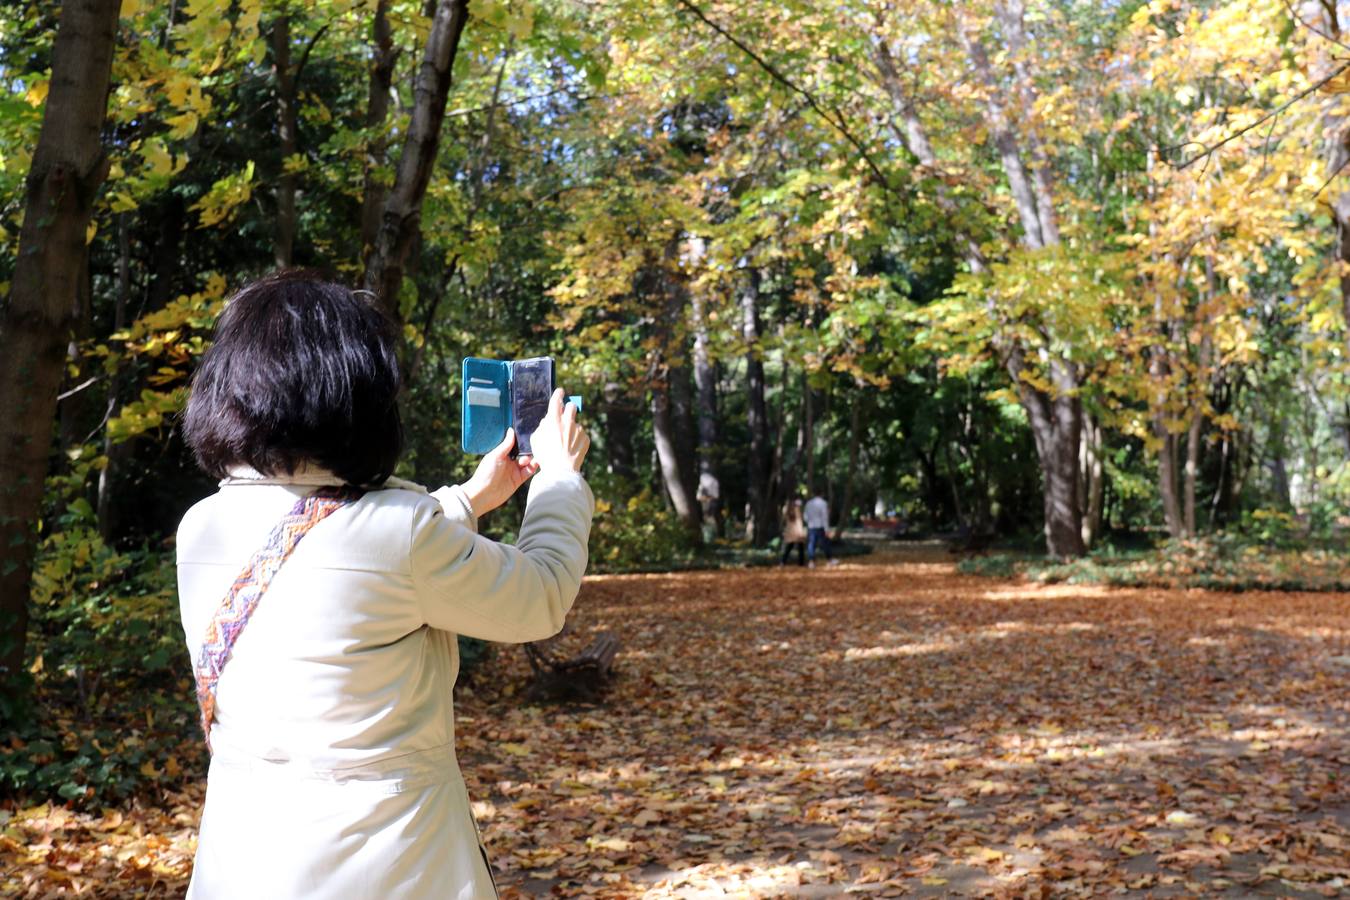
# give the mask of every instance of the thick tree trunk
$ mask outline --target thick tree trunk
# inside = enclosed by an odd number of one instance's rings
[[[1041,392],[1020,378],[1025,365],[1023,349],[1004,340],[999,349],[1030,419],[1044,482],[1045,533],[1049,555],[1065,559],[1085,553],[1082,530],[1082,499],[1079,493],[1080,471],[1079,453],[1082,411],[1078,395],[1080,377],[1073,362],[1051,355],[1047,366],[1052,393]],[[1023,229],[1022,244],[1030,250],[1042,249],[1059,243],[1056,216],[1050,192],[1048,164],[1040,165],[1035,186],[1023,162],[1018,138],[1002,99],[1005,93],[990,63],[980,38],[961,26],[957,32],[984,92],[985,120],[999,155]],[[1017,91],[1030,90],[1028,83],[1017,86]],[[1028,130],[1028,139],[1034,142],[1036,136]]]
[[[277,210],[274,239],[274,263],[279,268],[292,266],[294,242],[298,225],[296,202],[297,180],[295,175],[287,171],[287,160],[297,152],[298,103],[295,73],[292,67],[290,49],[290,18],[283,13],[273,24],[271,38],[276,87],[278,140],[281,162],[275,195]]]
[[[468,15],[469,0],[437,0],[423,58],[414,87],[414,106],[394,184],[385,199],[373,249],[367,261],[364,281],[366,289],[374,292],[390,317],[399,324],[403,320],[399,297],[408,257],[420,233],[420,213],[427,186],[435,163],[456,54]]]
[[[1077,374],[1071,364],[1052,358],[1049,373],[1054,393],[1048,394],[1033,387],[1020,377],[1023,364],[1020,352],[1015,350],[1006,354],[1006,366],[1018,390],[1021,403],[1028,415],[1044,481],[1044,529],[1048,554],[1059,559],[1080,556],[1085,552],[1082,533],[1082,513],[1079,495],[1080,465],[1078,453],[1081,438],[1082,416],[1081,404],[1077,396]]]
[[[7,687],[16,688],[24,659],[30,577],[38,517],[78,283],[87,249],[86,235],[96,193],[106,176],[107,164],[99,138],[105,115],[119,8],[119,0],[69,0],[63,5],[52,57],[52,73],[42,124],[26,184],[25,212],[9,294],[0,317],[0,447],[0,675]]]
[[[654,441],[663,482],[677,517],[693,538],[700,534],[700,512],[694,487],[686,478],[679,451],[680,440],[677,435],[666,378],[662,378],[652,385],[651,409]]]
[[[765,374],[760,344],[758,272],[750,271],[740,296],[742,319],[741,325],[746,361],[747,423],[750,436],[750,444],[747,462],[747,487],[749,511],[747,529],[750,540],[757,546],[763,546],[773,534],[774,511],[769,494],[769,482],[772,463],[770,459]]]
[[[1160,441],[1158,465],[1158,485],[1160,499],[1163,507],[1164,519],[1169,535],[1175,538],[1183,538],[1187,536],[1180,498],[1178,491],[1178,446],[1177,436],[1168,432],[1166,427],[1160,419],[1155,419],[1154,426],[1155,435]]]
[[[387,194],[387,187],[379,171],[386,163],[387,139],[386,122],[389,108],[393,75],[397,55],[388,18],[389,0],[378,0],[372,24],[373,57],[369,79],[365,126],[372,133],[367,145],[360,227],[362,260],[367,261],[374,247]]]
[[[696,396],[698,448],[698,494],[705,528],[717,535],[721,535],[721,486],[718,474],[718,426],[716,392],[716,368],[711,359],[709,348],[709,334],[703,298],[696,293],[691,298],[691,315],[694,333],[693,359]]]

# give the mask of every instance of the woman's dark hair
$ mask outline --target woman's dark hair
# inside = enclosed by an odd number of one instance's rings
[[[224,477],[232,467],[248,466],[266,475],[292,474],[305,462],[323,467],[354,486],[374,486],[389,478],[403,447],[403,433],[397,405],[400,376],[391,321],[372,303],[366,303],[350,290],[304,270],[288,270],[269,275],[240,289],[217,321],[214,339],[195,376],[182,431],[200,466],[214,477]]]

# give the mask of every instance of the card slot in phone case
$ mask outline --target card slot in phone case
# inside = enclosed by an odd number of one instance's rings
[[[501,393],[500,389],[471,386],[466,390],[467,402],[472,406],[501,407]]]

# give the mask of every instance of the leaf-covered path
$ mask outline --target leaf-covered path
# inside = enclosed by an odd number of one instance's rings
[[[628,896],[836,896],[852,890],[894,895],[1099,893],[1121,887],[1144,894],[1333,895],[1350,886],[1350,696],[1350,599],[1343,595],[1140,591],[1003,582],[957,575],[947,554],[917,548],[827,570],[757,570],[592,579],[578,607],[577,630],[612,629],[622,635],[621,678],[606,707],[585,712],[479,705],[461,727],[464,763],[505,893]],[[523,677],[523,666],[510,654],[511,675]]]
[[[880,554],[830,570],[771,569],[589,578],[573,618],[576,642],[598,628],[621,635],[620,677],[605,706],[590,708],[528,707],[513,695],[528,676],[522,653],[501,652],[459,701],[461,758],[504,896],[709,897],[832,897],[855,891],[888,896],[1057,896],[1127,890],[1140,896],[1335,896],[1350,886],[1350,696],[1350,599],[1347,595],[1157,591],[1042,585],[960,576],[942,550],[916,548]],[[22,811],[6,824],[0,858],[6,887],[25,895],[177,896],[185,886],[199,786],[156,807],[89,816],[48,809]]]

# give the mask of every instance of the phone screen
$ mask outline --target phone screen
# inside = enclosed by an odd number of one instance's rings
[[[545,414],[554,388],[554,371],[552,358],[545,357],[516,361],[512,366],[512,398],[514,422],[517,438],[516,454],[532,454],[531,438]]]

